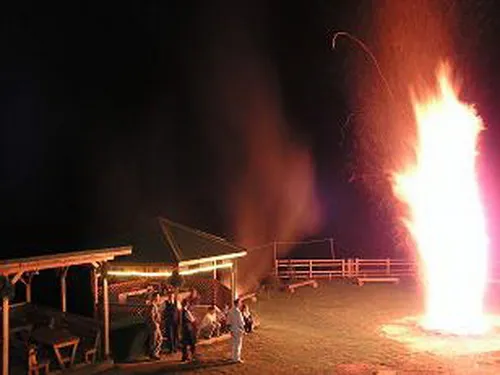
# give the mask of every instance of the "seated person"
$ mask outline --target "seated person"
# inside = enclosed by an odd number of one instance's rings
[[[188,297],[186,298],[188,299],[191,306],[195,306],[195,305],[199,304],[200,300],[200,296],[198,291],[194,288],[190,288]]]
[[[253,319],[252,315],[248,306],[249,305],[244,304],[242,309],[242,313],[244,321],[244,328],[246,333],[249,333],[253,331],[254,322]]]
[[[218,318],[219,323],[220,321],[221,327],[221,332],[224,333],[228,333],[230,329],[228,322],[228,318],[229,306],[227,305],[225,305],[223,310],[218,310],[219,315]]]
[[[218,321],[215,306],[210,306],[199,327],[200,337],[207,339],[215,336],[219,336],[221,324]]]

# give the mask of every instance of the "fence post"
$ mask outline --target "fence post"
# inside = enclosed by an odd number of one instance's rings
[[[358,277],[359,275],[359,258],[356,258],[355,261],[355,276]]]
[[[391,260],[392,259],[388,258],[386,260],[386,275],[390,275],[391,273]]]
[[[335,259],[335,255],[334,242],[333,238],[329,238],[329,243],[330,251],[332,259]]]
[[[309,279],[312,279],[313,272],[312,268],[313,266],[312,259],[310,259],[309,262]]]
[[[342,259],[341,262],[341,273],[343,279],[345,276],[345,259]]]
[[[275,276],[278,277],[279,275],[278,265],[277,252],[277,243],[275,240],[273,243],[273,252],[274,264]]]

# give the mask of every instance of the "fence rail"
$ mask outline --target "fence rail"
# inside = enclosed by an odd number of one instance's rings
[[[370,277],[382,277],[380,276],[394,277],[415,276],[417,272],[417,267],[416,263],[405,260],[393,259],[389,258],[385,259],[357,259],[277,259],[275,262],[275,274],[279,277],[284,279],[295,278],[299,279],[304,278],[326,278],[330,279],[337,278]]]

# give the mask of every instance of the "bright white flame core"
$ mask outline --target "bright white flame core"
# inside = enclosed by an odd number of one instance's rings
[[[426,310],[422,323],[425,328],[456,334],[477,334],[486,332],[488,325],[483,310],[483,302],[487,280],[488,239],[475,168],[476,148],[478,136],[483,127],[482,121],[472,106],[460,102],[450,81],[450,71],[446,65],[442,65],[438,72],[438,94],[428,91],[424,101],[413,100],[417,128],[416,161],[402,172],[395,175],[394,190],[398,198],[409,205],[410,213],[406,223],[416,242],[420,255],[426,291]]]

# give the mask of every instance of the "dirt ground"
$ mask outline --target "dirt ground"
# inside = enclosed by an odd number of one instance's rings
[[[491,352],[486,354],[450,357],[412,351],[407,347],[382,335],[380,329],[382,325],[407,316],[421,313],[422,303],[415,286],[410,284],[390,285],[385,284],[358,286],[343,282],[324,282],[316,289],[305,287],[292,294],[281,292],[260,295],[257,302],[251,305],[261,323],[257,331],[245,337],[243,351],[244,364],[232,364],[228,361],[230,354],[230,342],[226,341],[200,348],[200,362],[196,364],[179,364],[179,358],[166,357],[161,361],[118,365],[106,375],[183,373],[224,374],[347,374],[351,375],[380,374],[500,374],[500,352]],[[497,291],[492,291],[488,299],[488,311],[500,313],[500,303],[494,299]]]

